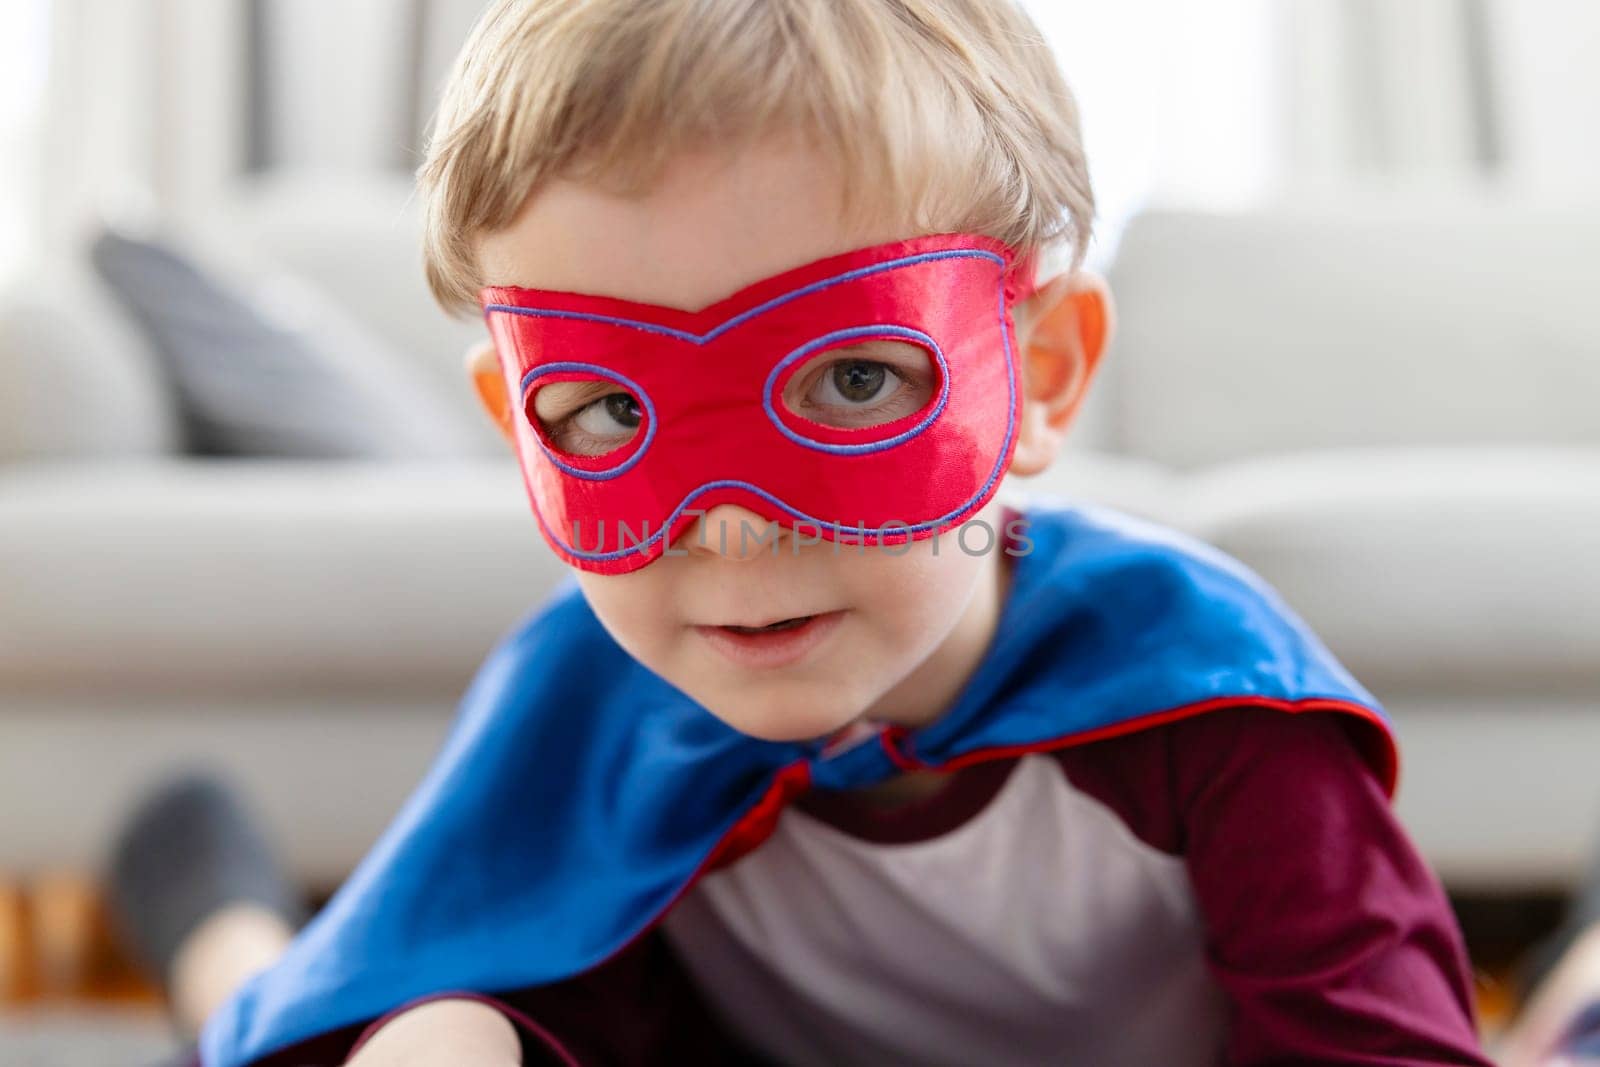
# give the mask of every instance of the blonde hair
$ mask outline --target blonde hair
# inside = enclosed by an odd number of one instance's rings
[[[558,174],[643,190],[679,150],[726,145],[778,131],[802,131],[839,158],[852,179],[850,211],[902,205],[923,232],[977,232],[1002,240],[1027,255],[1068,244],[1076,268],[1090,233],[1093,199],[1074,100],[1042,35],[1013,0],[496,0],[479,20],[450,76],[419,177],[425,212],[425,258],[429,284],[450,311],[475,306],[481,280],[474,247],[479,237],[508,226],[541,182]]]

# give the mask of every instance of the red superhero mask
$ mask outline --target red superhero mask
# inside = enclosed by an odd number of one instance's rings
[[[655,560],[712,506],[734,503],[811,538],[896,545],[952,529],[975,514],[995,493],[1014,451],[1021,396],[1011,305],[1032,289],[1010,248],[986,236],[938,234],[837,255],[760,281],[703,310],[693,312],[590,295],[499,287],[484,288],[480,296],[511,395],[522,402],[513,419],[519,456],[536,518],[552,548],[570,565],[600,573],[630,572]],[[557,390],[540,403],[538,392],[558,382],[586,383]],[[553,409],[549,399],[566,393],[574,411]]]

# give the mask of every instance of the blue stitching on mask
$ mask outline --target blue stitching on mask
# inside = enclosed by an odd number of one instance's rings
[[[558,361],[535,368],[525,375],[521,384],[525,419],[530,386],[539,377],[558,371],[582,371],[589,372],[624,385],[643,403],[646,413],[647,428],[643,442],[627,460],[616,467],[597,470],[578,468],[564,462],[545,442],[539,428],[534,428],[534,439],[547,458],[563,472],[584,480],[601,481],[617,477],[635,465],[647,451],[655,435],[657,427],[656,410],[648,394],[635,382],[618,372],[599,365],[575,361]]]
[[[496,304],[485,306],[485,316],[497,312],[533,317],[585,321],[622,326],[677,339],[698,345],[703,345],[757,316],[807,295],[878,273],[930,261],[961,258],[979,258],[991,260],[1004,268],[1006,260],[995,253],[974,249],[954,249],[920,254],[852,270],[781,295],[729,319],[702,335],[646,322],[592,313]]]
[[[835,534],[880,535],[887,533],[914,533],[941,525],[971,509],[975,503],[987,497],[1004,472],[1002,468],[1015,433],[1017,370],[1014,366],[1008,326],[1004,278],[998,286],[998,314],[1002,332],[1003,351],[1006,360],[1008,393],[1006,434],[994,467],[983,486],[961,506],[937,518],[913,525],[901,525],[872,528],[824,522],[798,510],[762,488],[741,480],[724,480],[705,483],[688,494],[656,532],[639,544],[608,552],[578,551],[552,531],[534,499],[532,509],[544,535],[574,558],[597,561],[608,561],[632,553],[642,556],[647,554],[694,499],[709,491],[720,488],[740,488],[748,490],[785,512],[819,529],[832,530]],[[987,253],[972,253],[989,258],[1000,259]],[[640,567],[656,561],[653,557]]]
[[[949,389],[949,368],[941,348],[930,335],[908,327],[892,325],[870,325],[839,330],[815,339],[784,357],[770,372],[763,389],[762,404],[769,419],[780,433],[796,444],[822,452],[838,454],[867,454],[882,451],[900,444],[921,433],[940,415],[947,405]],[[786,424],[776,410],[772,399],[776,381],[786,367],[836,342],[864,338],[900,337],[915,341],[928,347],[937,360],[941,376],[941,390],[937,402],[927,415],[915,425],[887,439],[869,442],[845,444],[825,442],[801,434]]]

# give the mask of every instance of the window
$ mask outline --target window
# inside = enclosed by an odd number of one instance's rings
[[[40,111],[48,51],[48,0],[9,0],[0,7],[0,278],[12,277],[35,236],[31,230],[36,216],[33,206],[39,160]]]
[[[1236,207],[1257,199],[1282,176],[1280,26],[1273,0],[1210,0],[1202,5],[1173,0],[1023,0],[1024,5],[1058,54],[1065,75],[1078,100],[1099,208],[1097,245],[1091,259],[1102,263],[1110,256],[1123,225],[1143,207],[1153,203],[1209,208]]]

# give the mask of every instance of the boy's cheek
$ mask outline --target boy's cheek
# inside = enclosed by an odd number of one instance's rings
[[[636,658],[646,659],[667,640],[671,630],[677,625],[670,601],[659,588],[651,566],[635,571],[612,575],[599,574],[573,568],[580,589],[598,619],[616,642]]]

